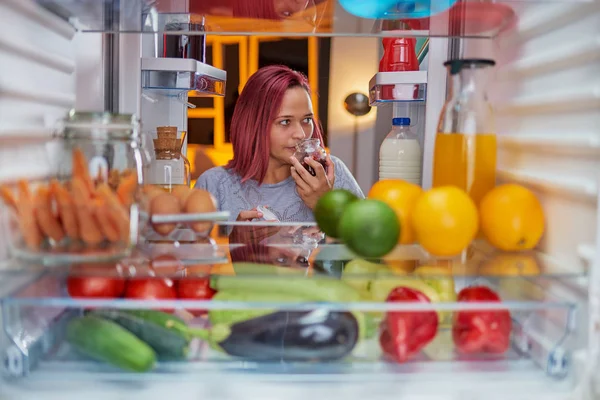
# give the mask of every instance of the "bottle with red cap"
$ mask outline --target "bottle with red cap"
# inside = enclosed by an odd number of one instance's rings
[[[384,53],[379,65],[379,72],[419,71],[419,64],[416,53],[416,38],[384,38],[383,41]]]

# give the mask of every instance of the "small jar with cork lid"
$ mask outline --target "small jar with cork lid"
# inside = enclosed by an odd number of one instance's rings
[[[183,138],[178,138],[178,132],[177,127],[171,126],[165,126],[161,127],[157,127],[156,139],[153,139],[154,155],[152,162],[150,164],[147,176],[147,183],[158,186],[167,192],[171,192],[176,186],[189,186],[191,178],[191,167],[189,162],[186,157],[182,154]]]

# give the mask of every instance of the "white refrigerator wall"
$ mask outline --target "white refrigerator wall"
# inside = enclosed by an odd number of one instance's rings
[[[578,270],[589,266],[594,254],[598,255],[595,243],[598,232],[597,220],[598,204],[598,182],[600,174],[600,1],[590,3],[574,3],[529,5],[519,4],[519,21],[514,33],[501,37],[493,43],[492,51],[498,64],[488,92],[496,108],[496,121],[499,138],[498,170],[500,180],[528,185],[539,194],[546,212],[546,232],[541,247],[545,253],[558,259],[570,270]],[[466,49],[467,55],[485,54],[491,50],[477,46]]]

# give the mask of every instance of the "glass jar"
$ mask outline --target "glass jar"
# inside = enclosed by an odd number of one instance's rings
[[[310,165],[306,163],[304,159],[308,157],[311,157],[322,165],[325,171],[327,171],[327,161],[326,163],[327,154],[325,150],[321,145],[320,140],[312,138],[313,139],[306,139],[300,142],[296,147],[296,151],[294,156],[311,175],[316,176],[316,172]]]
[[[146,175],[146,183],[155,185],[170,193],[177,186],[189,186],[191,181],[191,165],[188,160],[181,152],[183,143],[181,139],[177,137],[177,127],[157,127],[157,138],[153,140],[153,156]]]
[[[143,182],[143,168],[146,161],[140,145],[139,120],[132,114],[115,114],[104,112],[78,112],[72,109],[62,122],[62,129],[60,135],[63,144],[57,167],[58,180],[52,183],[57,186],[51,190],[54,194],[56,203],[55,207],[68,238],[65,249],[70,253],[84,253],[92,257],[100,259],[104,256],[123,256],[137,244],[140,231],[145,224],[144,218],[146,205],[139,189]],[[70,203],[72,212],[68,211]]]
[[[434,152],[433,187],[449,185],[456,186],[466,191],[477,205],[484,195],[494,187],[496,182],[496,138],[493,112],[485,91],[485,80],[488,69],[496,64],[493,60],[479,59],[460,59],[447,61],[444,65],[448,68],[450,86],[447,100],[442,110],[438,126]]]

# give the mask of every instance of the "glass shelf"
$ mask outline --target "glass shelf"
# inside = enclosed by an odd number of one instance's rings
[[[374,106],[391,102],[423,102],[426,100],[427,82],[427,71],[408,71],[404,72],[381,72],[376,74],[369,82],[369,96],[370,104]]]
[[[559,288],[566,286],[576,287],[586,276],[585,271],[563,270],[560,264],[537,252],[512,254],[499,252],[482,242],[475,242],[462,254],[452,259],[439,259],[431,256],[418,245],[400,246],[380,260],[360,260],[344,246],[325,237],[314,224],[217,222],[212,235],[213,243],[144,243],[132,256],[115,263],[73,265],[44,268],[19,263],[3,266],[0,281],[12,283],[13,291],[1,293],[4,329],[11,345],[1,350],[6,376],[24,384],[32,377],[47,378],[56,370],[74,379],[124,380],[196,379],[203,373],[248,373],[258,376],[273,374],[285,378],[307,373],[331,374],[331,379],[426,379],[428,371],[439,371],[450,364],[453,371],[471,371],[478,367],[483,379],[497,379],[502,372],[508,375],[523,367],[549,382],[562,382],[569,388],[573,339],[584,328],[576,316],[578,302]],[[65,340],[65,326],[72,320],[92,310],[168,310],[181,318],[193,329],[205,330],[215,326],[214,315],[222,313],[260,318],[266,315],[333,315],[356,320],[353,342],[344,356],[331,360],[294,360],[255,360],[250,356],[232,355],[215,350],[200,338],[192,339],[187,357],[176,362],[159,361],[151,372],[131,375],[101,362],[95,362],[76,352]],[[501,354],[478,352],[467,355],[458,350],[451,336],[452,317],[461,313],[490,313],[500,309],[509,312],[511,317],[510,346]],[[434,340],[405,363],[397,363],[385,357],[379,342],[383,318],[393,312],[406,314],[435,312],[439,321]],[[73,280],[118,282],[124,292],[97,298],[71,296],[69,281]],[[131,298],[126,288],[140,282],[162,282],[175,290],[174,296],[159,299]],[[179,297],[179,288],[187,282],[205,282],[220,293],[247,293],[242,296],[188,299]],[[482,285],[497,293],[502,302],[456,302],[456,294],[465,288]],[[432,302],[386,302],[387,294],[396,287],[406,287],[425,292]]]
[[[278,291],[280,286],[310,285],[320,278],[299,275],[271,276],[273,293],[254,292],[259,299],[253,300],[251,295],[244,300],[163,300],[71,298],[67,292],[67,279],[84,275],[63,275],[53,271],[39,276],[3,299],[4,330],[13,344],[3,349],[1,354],[6,375],[13,379],[25,378],[50,365],[66,372],[75,365],[78,371],[97,373],[110,380],[121,373],[133,380],[146,379],[177,371],[194,373],[199,369],[261,373],[294,374],[310,371],[336,374],[373,373],[419,375],[423,369],[433,368],[451,360],[456,368],[472,368],[477,364],[491,374],[493,370],[526,362],[534,369],[543,372],[549,380],[563,380],[569,375],[570,339],[580,327],[572,323],[577,304],[558,297],[543,289],[543,282],[535,279],[529,280],[529,292],[514,282],[505,282],[501,279],[479,279],[466,286],[487,286],[499,295],[503,302],[480,302],[476,303],[454,302],[423,303],[323,300],[307,300],[311,296]],[[244,348],[231,349],[227,354],[212,348],[200,336],[192,340],[187,356],[176,362],[161,361],[147,374],[128,374],[115,367],[93,361],[75,351],[65,341],[65,325],[88,312],[133,310],[152,309],[173,311],[193,329],[206,330],[215,327],[217,315],[246,315],[240,321],[268,316],[286,318],[330,315],[337,318],[348,318],[349,340],[342,356],[330,360],[320,359],[317,353],[312,360],[293,359],[255,359],[250,353],[244,356],[235,354]],[[402,313],[406,317],[415,313],[435,312],[439,319],[435,339],[406,362],[397,363],[385,357],[379,343],[383,317],[390,312]],[[511,316],[510,345],[501,355],[483,351],[467,354],[461,352],[454,345],[451,332],[452,315],[458,313],[493,313],[499,310],[507,311]],[[242,284],[259,284],[264,277],[239,275],[220,277]],[[320,296],[334,296],[327,288],[334,280],[322,278]],[[128,286],[140,278],[127,280]],[[174,285],[179,285],[187,278],[182,278]],[[199,310],[210,310],[208,315]]]
[[[390,8],[363,10],[359,3],[378,4],[373,0],[309,0],[300,6],[278,10],[261,7],[261,0],[225,1],[216,3],[211,0],[193,1],[189,12],[205,16],[206,31],[210,34],[284,36],[384,36],[407,37],[411,36],[450,37],[493,37],[514,25],[520,12],[527,7],[542,7],[546,4],[569,3],[584,3],[592,0],[380,0],[381,4],[387,5],[392,4]],[[42,5],[70,21],[77,29],[87,32],[130,32],[161,33],[165,30],[159,26],[160,14],[180,14],[189,10],[162,6],[170,2],[156,3],[152,0],[136,0],[116,2],[109,0],[36,0]],[[424,8],[441,11],[431,16],[423,13]],[[170,31],[169,34],[184,33],[197,36],[198,32]],[[417,1],[418,7],[407,7],[406,2]],[[111,10],[112,4],[116,4],[116,10]],[[351,7],[353,2],[359,7]],[[393,5],[397,1],[400,6]]]
[[[154,92],[164,95],[170,95],[177,96],[181,93],[192,92],[194,96],[224,96],[227,72],[204,63],[191,59],[163,58],[142,58],[142,89],[148,93]]]

